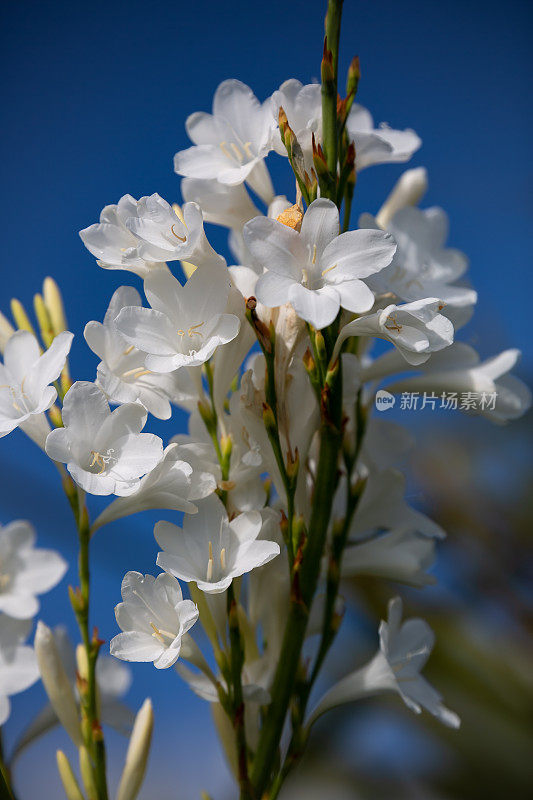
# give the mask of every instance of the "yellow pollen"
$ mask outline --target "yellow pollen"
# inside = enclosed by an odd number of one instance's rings
[[[188,336],[191,337],[194,335],[197,335],[203,338],[203,334],[199,331],[195,329],[200,327],[204,324],[205,320],[201,322],[196,324],[189,327],[188,332]]]
[[[226,569],[226,557],[225,559],[226,552],[225,548],[222,548],[220,554],[220,561],[222,569]]]
[[[321,275],[324,276],[324,275],[337,267],[337,264],[335,264],[328,268],[327,268],[321,272]]]
[[[212,580],[213,574],[214,563],[213,554],[212,542],[209,540],[209,556],[207,570],[206,579],[208,582]]]
[[[297,204],[294,205],[286,209],[277,216],[276,221],[288,227],[300,232],[302,220],[303,220],[303,212]]]
[[[313,249],[312,264],[314,265],[316,262],[317,252],[317,248],[316,244],[313,245]]]
[[[181,242],[185,242],[187,239],[186,235],[182,237],[177,234],[174,229],[175,228],[175,224],[174,223],[171,227],[171,231],[174,236]]]
[[[124,352],[123,350],[123,356],[126,356],[130,354],[135,348],[135,346],[134,345],[130,345]]]
[[[153,622],[150,622],[150,626],[151,626],[154,632],[152,635],[162,643],[164,642],[164,639],[160,631]]]
[[[304,267],[302,270],[302,277],[304,282],[307,283],[308,279],[308,273],[306,269]]]
[[[395,331],[399,333],[402,329],[402,325],[398,323],[393,314],[390,314],[385,324],[385,328],[390,331]],[[386,324],[391,323],[393,324]]]
[[[245,154],[250,158],[250,159],[254,157],[252,152],[251,151],[251,142],[245,142],[243,146]]]
[[[105,470],[105,464],[103,458],[101,454],[95,451],[90,451],[90,453],[93,457],[93,458],[89,466],[91,467],[96,464],[101,468],[97,474],[102,474]]]

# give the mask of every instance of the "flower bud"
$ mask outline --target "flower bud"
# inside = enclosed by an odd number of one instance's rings
[[[35,331],[29,318],[23,306],[17,298],[13,298],[10,305],[13,318],[19,330],[26,330],[36,336]]]
[[[361,74],[360,67],[359,57],[355,56],[350,64],[347,75],[346,92],[347,98],[354,97],[356,95]]]
[[[89,799],[98,798],[98,793],[95,782],[91,760],[87,749],[84,745],[79,748],[79,759],[80,771],[85,790]]]
[[[62,750],[57,750],[56,757],[57,765],[62,784],[67,798],[67,800],[85,800],[71,766],[66,756]]]
[[[41,338],[46,348],[49,348],[54,338],[54,333],[50,317],[42,296],[39,294],[34,294],[34,310],[39,326]]]
[[[413,206],[417,204],[428,189],[427,170],[423,167],[406,170],[401,176],[381,208],[376,218],[381,228],[385,229],[390,221],[397,211],[408,206]]]
[[[140,789],[144,776],[147,764],[150,748],[153,726],[153,711],[150,699],[146,699],[140,709],[135,720],[127,752],[125,764],[117,794],[116,800],[134,800]]]
[[[68,329],[61,293],[57,284],[51,277],[46,277],[43,283],[43,291],[44,301],[51,323],[54,334],[55,335]]]
[[[51,704],[59,720],[75,744],[79,747],[82,743],[78,711],[76,702],[71,684],[64,669],[52,632],[45,624],[39,621],[37,627],[34,646],[43,684]]]
[[[0,313],[0,352],[3,353],[8,340],[9,340],[15,331],[15,330],[7,319],[4,315]]]

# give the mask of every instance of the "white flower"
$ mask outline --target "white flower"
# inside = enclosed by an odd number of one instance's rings
[[[83,230],[79,234],[85,246],[97,259],[99,266],[108,269],[125,269],[143,277],[148,274],[151,270],[164,268],[164,264],[157,260],[147,260],[140,256],[138,248],[140,241],[126,226],[127,219],[136,218],[138,201],[130,195],[124,195],[117,204],[105,206],[100,215],[100,222],[92,225]]]
[[[198,204],[202,210],[203,216],[206,222],[224,226],[233,229],[240,230],[245,223],[260,213],[252,201],[243,184],[231,185],[221,183],[215,179],[205,180],[194,178],[184,178],[181,183],[181,192],[185,200]]]
[[[73,334],[65,331],[56,336],[49,349],[42,354],[35,336],[28,331],[22,330],[13,334],[5,345],[4,364],[0,364],[0,437],[5,436],[20,425],[23,429],[32,416],[42,414],[52,406],[57,396],[56,388],[49,385],[58,378],[62,370],[73,339]]]
[[[221,183],[231,185],[239,184],[246,180],[252,189],[267,203],[272,199],[273,191],[263,160],[272,148],[272,137],[276,126],[271,114],[269,101],[261,105],[249,87],[237,80],[231,79],[221,83],[217,89],[213,101],[213,114],[197,112],[188,117],[186,124],[187,133],[195,146],[175,154],[175,171],[180,175],[202,179],[216,179]]]
[[[278,543],[258,539],[262,526],[261,514],[256,511],[242,513],[230,522],[223,504],[215,494],[198,503],[198,514],[184,518],[183,529],[165,521],[157,522],[154,531],[155,538],[164,552],[158,554],[156,565],[186,582],[195,581],[202,592],[219,593],[226,590],[233,579],[269,562],[279,554],[280,550]]]
[[[198,610],[192,601],[184,600],[178,581],[170,575],[162,573],[155,577],[134,572],[128,572],[123,579],[121,588],[122,602],[115,607],[116,621],[123,632],[114,637],[110,644],[110,651],[113,656],[127,661],[154,662],[154,666],[159,669],[172,666],[180,655],[182,638],[198,619]]]
[[[411,129],[402,130],[393,130],[383,123],[376,129],[369,111],[355,102],[348,116],[346,126],[348,138],[355,143],[356,155],[356,167],[358,171],[372,165],[387,163],[395,163],[408,161],[416,150],[421,146],[421,141],[417,134]]]
[[[67,570],[67,565],[63,558],[55,551],[35,548],[36,534],[29,522],[17,520],[4,527],[0,526],[0,611],[18,619],[26,619],[34,616],[40,610],[37,595],[49,591],[61,580]]]
[[[238,443],[234,444],[231,455],[230,470],[227,480],[223,482],[220,465],[212,441],[205,440],[195,441],[197,437],[181,434],[174,437],[173,441],[178,449],[176,454],[190,463],[194,471],[194,475],[199,476],[200,484],[210,488],[220,488],[227,492],[227,498],[228,506],[232,512],[250,511],[262,506],[265,500],[265,491],[261,477],[262,470],[260,457],[255,461],[251,460],[256,454],[248,450],[244,450]],[[206,491],[204,497],[211,493]],[[232,420],[226,420],[229,424]]]
[[[185,260],[193,263],[197,266],[205,262],[223,261],[211,247],[204,233],[202,212],[197,204],[192,202],[185,203],[181,210],[181,216],[177,214],[178,209],[172,206],[157,194],[141,198],[137,203],[134,216],[130,216],[126,221],[126,227],[139,239],[137,250],[142,259],[164,261]]]
[[[381,270],[390,263],[395,251],[395,245],[390,235],[379,231],[359,230],[339,234],[339,220],[338,209],[329,199],[317,199],[309,206],[304,216],[300,232],[269,218],[257,217],[244,226],[245,242],[253,257],[266,271],[259,279],[256,286],[256,295],[259,301],[268,307],[276,307],[289,302],[299,316],[317,328],[323,328],[334,320],[341,306],[347,310],[359,313],[368,311],[374,303],[374,294],[361,279]]]
[[[435,298],[428,298],[397,306],[393,304],[368,316],[360,317],[342,328],[336,343],[334,355],[338,354],[341,344],[350,336],[373,336],[385,339],[393,343],[408,363],[414,365],[419,365],[427,361],[431,353],[450,346],[453,341],[454,328],[450,320],[439,312],[444,308],[443,302]]]
[[[216,490],[216,480],[211,474],[194,470],[192,466],[181,458],[182,454],[179,445],[172,443],[165,448],[161,462],[149,473],[142,478],[138,489],[133,495],[117,498],[103,511],[92,526],[92,531],[115,520],[149,509],[167,509],[189,513],[196,513],[197,508],[192,501],[204,498]]]
[[[10,696],[23,691],[31,686],[40,677],[34,650],[29,646],[23,644],[31,629],[31,620],[17,620],[0,613],[0,726],[6,722],[10,714]]]
[[[411,710],[418,714],[424,708],[446,725],[453,728],[459,728],[460,718],[442,704],[440,694],[419,674],[430,654],[434,644],[434,635],[425,621],[414,617],[401,624],[402,602],[398,596],[389,602],[388,613],[388,622],[382,621],[379,629],[380,647],[376,655],[366,666],[347,676],[329,690],[318,704],[310,718],[311,722],[330,708],[376,693],[389,690],[397,692]]]
[[[393,236],[397,244],[397,250],[391,264],[376,277],[373,288],[387,292],[391,291],[405,301],[415,301],[430,297],[438,297],[447,305],[461,308],[475,304],[477,300],[477,293],[468,287],[455,285],[455,281],[462,277],[468,267],[468,261],[465,255],[458,250],[444,247],[448,232],[448,219],[446,213],[440,208],[431,208],[423,210],[412,207],[405,207],[396,212],[388,222],[387,229]],[[378,223],[371,215],[363,214],[359,220],[360,228],[379,228]]]
[[[123,307],[141,307],[142,303],[139,294],[134,288],[124,286],[117,289],[111,299],[103,324],[93,321],[87,323],[84,333],[87,343],[93,352],[102,359],[98,366],[96,383],[112,403],[132,403],[138,401],[152,414],[160,419],[169,419],[171,415],[171,402],[181,402],[189,400],[195,392],[188,371],[182,370],[167,374],[154,373],[146,369],[144,364],[146,355],[128,342],[122,335],[115,324],[115,320]]]
[[[162,460],[163,448],[161,439],[155,435],[141,432],[146,420],[146,411],[140,404],[124,404],[111,412],[105,396],[95,384],[80,381],[73,384],[65,396],[63,407],[63,427],[52,431],[46,441],[46,452],[53,460],[66,463],[68,471],[79,486],[90,494],[104,495],[115,494],[122,496],[132,494],[139,486],[141,476],[151,471]]]
[[[346,126],[349,140],[355,142],[356,154],[356,167],[358,171],[373,164],[403,162],[409,160],[412,155],[421,145],[421,141],[415,132],[409,129],[404,131],[394,130],[383,124],[375,130],[371,114],[362,105],[354,104],[349,114]],[[280,105],[284,109],[291,127],[303,151],[307,170],[312,166],[312,133],[318,142],[322,139],[322,115],[321,86],[317,83],[303,85],[297,79],[289,79],[283,83],[278,91],[274,92],[271,102],[273,115],[277,121]],[[275,150],[282,155],[287,154],[279,136],[274,139]]]
[[[387,387],[389,391],[397,393],[401,392],[454,393],[458,395],[472,393],[476,402],[465,409],[482,415],[495,422],[500,423],[519,418],[531,407],[532,399],[530,390],[522,381],[513,375],[508,374],[518,362],[521,354],[518,349],[510,349],[482,362],[474,349],[461,343],[455,343],[453,349],[434,354],[418,376],[404,378]]]
[[[321,139],[322,113],[321,85],[317,83],[303,85],[298,79],[288,79],[273,93],[271,102],[273,116],[277,122],[280,106],[285,111],[290,127],[294,132],[304,154],[306,168],[308,173],[313,166],[312,151],[312,134],[314,133],[318,141]],[[287,156],[287,151],[277,130],[277,135],[274,139],[274,147],[280,155]]]
[[[383,529],[388,530],[415,531],[428,537],[442,539],[446,535],[440,526],[421,512],[408,505],[404,498],[406,483],[405,476],[400,471],[393,469],[386,469],[380,472],[370,472],[364,491],[354,516],[350,530],[350,540],[354,541],[373,531]]]
[[[117,328],[129,343],[148,354],[145,359],[146,368],[155,372],[172,372],[180,367],[201,365],[212,356],[218,345],[231,341],[239,331],[239,319],[233,315],[225,313],[230,284],[227,269],[221,265],[196,269],[183,287],[169,272],[158,271],[150,274],[145,281],[145,293],[151,306],[150,309],[133,306],[122,308],[116,320]]]
[[[130,271],[144,278],[154,270],[166,270],[165,262],[175,260],[198,260],[218,258],[207,241],[203,228],[203,219],[201,211],[195,203],[186,203],[182,210],[182,217],[178,216],[173,207],[156,193],[137,200],[130,195],[123,196],[116,205],[106,206],[101,213],[100,222],[80,231],[80,237],[87,248],[97,259],[100,266],[109,269],[122,269]]]
[[[393,530],[360,543],[349,546],[344,551],[342,561],[342,577],[351,577],[364,574],[401,582],[418,587],[435,583],[436,579],[425,571],[435,562],[435,539],[407,530]]]

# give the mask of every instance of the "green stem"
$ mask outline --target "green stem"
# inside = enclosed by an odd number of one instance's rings
[[[337,85],[339,44],[342,7],[342,0],[329,0],[326,21],[326,33],[324,53],[324,59],[322,63],[322,115],[323,147],[329,172],[334,179],[334,188],[331,192],[336,193],[337,179],[338,132],[337,119]],[[331,64],[327,59],[331,52]],[[335,195],[329,198],[336,201]]]
[[[351,211],[354,192],[355,184],[349,180],[346,185],[345,197],[344,204],[343,227],[343,232],[349,231],[350,225]]]
[[[274,800],[288,774],[299,761],[304,752],[309,733],[303,727],[307,704],[314,684],[338,631],[338,622],[335,618],[335,607],[340,584],[342,556],[346,545],[352,521],[360,499],[364,490],[364,483],[351,489],[351,476],[359,456],[366,428],[366,418],[362,403],[361,390],[358,390],[355,406],[356,432],[355,445],[352,452],[344,454],[347,473],[347,503],[346,512],[341,524],[333,531],[327,578],[326,597],[320,645],[310,677],[307,681],[302,682],[297,703],[297,710],[293,717],[293,731],[283,766],[277,776],[269,800]]]
[[[279,661],[271,689],[272,700],[265,717],[252,774],[252,783],[259,798],[269,783],[285,718],[295,683],[311,605],[316,589],[337,479],[338,457],[342,439],[340,426],[341,410],[342,381],[340,366],[330,388],[331,401],[324,410],[320,431],[320,448],[311,516],[306,544],[301,554],[301,561],[296,557],[293,573],[289,613],[281,649],[282,656]]]
[[[230,643],[231,696],[232,701],[233,723],[237,753],[238,772],[241,800],[252,800],[253,795],[248,770],[248,762],[244,715],[244,705],[242,685],[242,669],[244,661],[244,649],[239,626],[237,601],[235,597],[233,583],[227,589],[227,609]]]
[[[91,757],[98,800],[108,800],[105,745],[98,712],[98,692],[96,676],[96,665],[101,644],[96,635],[91,639],[89,618],[90,600],[90,549],[91,533],[90,522],[83,493],[79,492],[70,479],[66,479],[63,485],[73,511],[78,531],[79,545],[79,557],[78,564],[80,585],[79,591],[71,593],[71,599],[86,654],[87,668],[87,686],[80,692],[82,709],[82,730],[86,746]]]

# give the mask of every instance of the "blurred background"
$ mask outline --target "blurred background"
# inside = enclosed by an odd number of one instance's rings
[[[171,157],[188,145],[183,121],[194,110],[209,110],[217,83],[232,76],[247,82],[262,100],[290,76],[306,82],[319,77],[325,2],[244,4],[128,0],[84,3],[19,0],[1,5],[2,190],[0,201],[3,226],[1,311],[6,313],[14,295],[28,307],[48,273],[61,284],[73,333],[72,372],[77,379],[94,380],[96,360],[81,336],[88,319],[101,320],[115,287],[137,281],[134,275],[100,270],[76,232],[97,220],[101,208],[127,192],[139,197],[156,191],[171,202],[181,197]],[[527,798],[533,782],[532,731],[533,709],[531,551],[531,414],[504,429],[454,413],[393,411],[416,435],[418,446],[411,464],[409,501],[434,517],[450,534],[440,548],[436,587],[403,593],[409,614],[421,613],[435,629],[438,642],[426,673],[464,720],[460,732],[448,732],[425,715],[414,718],[397,697],[375,700],[332,714],[315,729],[308,758],[285,791],[284,798],[421,798]],[[341,75],[357,53],[363,68],[358,100],[394,128],[414,127],[425,143],[410,164],[427,166],[431,185],[423,205],[442,205],[451,216],[450,244],[465,251],[471,259],[471,279],[480,296],[476,315],[459,336],[486,357],[513,345],[524,350],[518,375],[533,384],[530,307],[531,275],[532,161],[530,147],[533,8],[529,0],[429,3],[418,0],[346,0],[343,20]],[[150,694],[156,713],[155,743],[142,799],[189,800],[205,789],[216,798],[232,798],[232,783],[212,728],[209,706],[191,694],[175,673],[140,664],[132,667],[134,682],[126,700],[135,708]],[[1,440],[0,523],[23,517],[37,525],[40,546],[58,548],[74,564],[75,531],[53,467],[19,431]],[[109,525],[94,541],[94,619],[106,641],[117,632],[113,609],[120,598],[120,582],[127,569],[155,572],[154,522],[163,515],[144,514]],[[362,580],[350,587],[355,609],[326,666],[326,681],[363,661],[375,649],[377,624],[397,586]],[[13,776],[20,800],[61,798],[54,757],[56,747],[70,748],[65,735],[56,731],[20,757]],[[354,205],[354,221],[362,210],[375,214],[403,167],[375,166],[360,175]],[[4,736],[8,750],[27,720],[44,704],[44,692],[39,685],[15,698]],[[61,584],[43,599],[41,616],[50,626],[63,622],[75,636],[74,620],[66,601],[67,585],[76,581],[73,568]],[[108,734],[111,782],[118,780],[126,742],[112,732]],[[269,161],[277,192],[291,191],[286,161],[272,155]],[[166,438],[184,429],[185,419],[178,411],[167,425],[151,420],[151,429]],[[210,240],[225,253],[225,234],[210,228]]]

